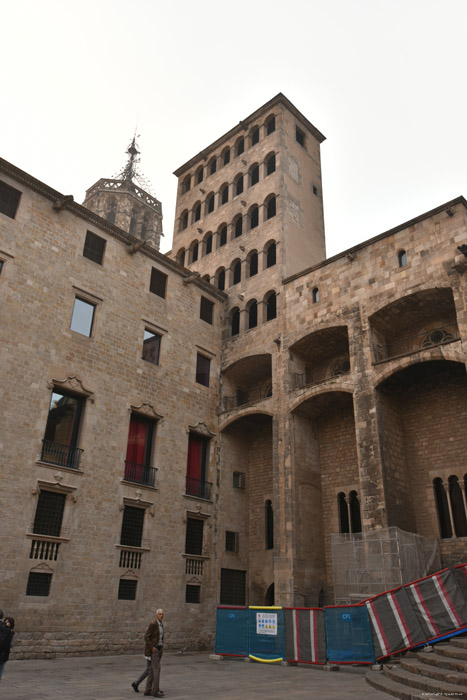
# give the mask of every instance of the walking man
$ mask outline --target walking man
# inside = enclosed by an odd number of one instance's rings
[[[160,675],[160,661],[163,652],[164,634],[164,630],[163,621],[164,613],[162,609],[158,609],[155,620],[149,624],[148,628],[144,636],[145,644],[145,656],[151,658],[148,678],[146,683],[145,696],[151,696],[160,698],[164,697],[164,693],[160,689],[159,685]]]

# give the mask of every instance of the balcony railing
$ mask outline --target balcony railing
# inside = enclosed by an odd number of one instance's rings
[[[205,499],[210,499],[212,483],[186,476],[186,495],[194,496]]]
[[[142,552],[132,551],[134,550],[126,550],[122,549],[120,553],[119,567],[134,569],[140,569],[141,567]]]
[[[314,368],[303,373],[294,373],[294,389],[302,389],[308,386],[320,383],[332,378],[338,377],[349,373],[350,369],[350,364],[348,360],[345,360],[336,364],[323,367]]]
[[[271,385],[247,391],[238,389],[234,396],[225,396],[223,399],[223,411],[231,410],[240,406],[253,403],[272,396],[272,389]]]
[[[187,558],[186,560],[185,573],[192,575],[203,575],[203,567],[204,561],[203,559]]]
[[[409,336],[395,340],[385,345],[374,345],[374,357],[376,362],[380,362],[392,358],[404,355],[459,340],[459,331],[456,323],[452,323],[429,331]]]
[[[124,480],[134,483],[154,487],[155,483],[155,478],[157,469],[152,467],[136,463],[130,462],[126,460],[125,465]]]
[[[52,464],[66,467],[74,469],[79,469],[81,455],[83,450],[79,448],[62,444],[47,440],[43,440],[42,443],[41,461]]]
[[[52,541],[32,540],[29,558],[43,560],[56,561],[58,557],[60,545],[60,542]]]

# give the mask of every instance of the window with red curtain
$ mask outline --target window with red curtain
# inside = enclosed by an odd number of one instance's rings
[[[148,420],[143,417],[136,414],[132,414],[130,422],[128,437],[126,459],[125,478],[131,476],[131,480],[141,481],[144,471],[144,467],[149,467],[151,462],[151,453],[153,429],[154,425],[152,421]],[[141,479],[138,479],[138,469],[141,473]]]
[[[208,441],[207,439],[191,433],[189,436],[187,466],[187,493],[194,495],[198,495],[203,496],[204,492],[206,475],[206,461]]]

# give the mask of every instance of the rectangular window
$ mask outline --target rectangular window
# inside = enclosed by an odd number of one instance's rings
[[[209,384],[210,364],[211,360],[203,355],[197,352],[196,377],[196,382],[201,384],[209,388]]]
[[[144,333],[142,355],[142,359],[152,364],[157,365],[159,364],[160,347],[161,341],[161,336],[147,329],[145,329]]]
[[[125,464],[125,480],[150,486],[154,486],[155,478],[155,470],[152,466],[152,453],[154,437],[155,422],[137,414],[132,414],[130,421]]]
[[[2,181],[0,181],[0,212],[10,218],[14,219],[16,215],[21,196],[21,192]]]
[[[119,582],[118,599],[123,600],[136,600],[137,581],[135,580],[120,579]]]
[[[200,586],[198,585],[186,584],[186,597],[185,599],[186,603],[195,604],[200,604]]]
[[[210,490],[211,484],[206,481],[208,458],[209,440],[190,432],[188,446],[187,468],[186,487],[186,493],[201,498],[210,499]]]
[[[99,236],[87,230],[86,237],[83,252],[83,256],[101,265],[102,265],[105,248],[106,244],[106,240]]]
[[[49,596],[52,577],[53,574],[36,572],[30,572],[29,575],[27,585],[26,595],[31,596],[41,596],[45,597]]]
[[[145,509],[126,505],[124,508],[121,532],[120,544],[124,546],[141,547],[143,530]]]
[[[203,551],[203,529],[204,521],[200,519],[188,517],[186,525],[186,533],[185,554],[202,555]]]
[[[85,336],[89,337],[91,336],[95,310],[95,305],[79,298],[80,297],[75,297],[70,329]]]
[[[36,509],[33,530],[35,534],[45,535],[59,537],[61,532],[62,523],[66,497],[66,494],[49,491],[40,491]]]
[[[2,260],[0,260],[0,272],[1,274],[4,265],[4,261]]]
[[[221,569],[221,577],[220,600],[220,605],[245,605],[245,592],[246,572],[241,570]]]
[[[225,536],[226,534],[225,543],[225,548],[227,552],[238,552],[238,533],[231,531],[226,531]]]
[[[233,475],[233,487],[236,488],[241,489],[245,489],[246,476],[245,473],[239,472],[234,472]]]
[[[303,147],[305,146],[305,134],[297,125],[296,127],[296,136],[295,136],[297,143]]]
[[[155,294],[163,298],[166,298],[167,275],[155,268],[152,268],[151,272],[150,287],[150,291]]]
[[[78,469],[82,450],[77,447],[79,434],[79,430],[84,400],[80,397],[54,389],[52,393],[42,450],[41,461],[72,468]]]
[[[213,313],[214,303],[208,299],[202,296],[200,304],[200,318],[210,324],[214,323],[213,322]]]

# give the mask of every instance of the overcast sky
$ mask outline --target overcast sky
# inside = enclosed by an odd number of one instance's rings
[[[237,0],[221,1],[159,0],[0,0],[1,37],[0,155],[61,192],[82,203],[86,189],[101,177],[112,177],[126,162],[125,151],[137,126],[141,155],[140,169],[151,183],[153,192],[162,202],[164,221],[163,252],[171,247],[176,188],[173,171],[280,91],[328,138],[322,145],[323,188],[328,256],[332,255],[467,192],[467,93],[465,89],[467,0]]]

